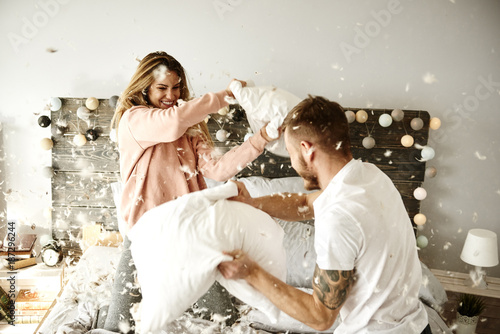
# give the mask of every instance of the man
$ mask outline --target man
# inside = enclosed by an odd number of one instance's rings
[[[287,116],[283,125],[286,146],[290,155],[292,166],[303,179],[306,189],[321,191],[305,195],[297,194],[251,198],[243,185],[239,183],[239,195],[233,199],[245,202],[266,212],[275,217],[288,220],[315,218],[315,248],[317,255],[317,262],[313,278],[313,295],[308,294],[286,284],[266,272],[255,262],[239,249],[227,253],[233,256],[233,261],[220,263],[219,269],[225,278],[244,279],[268,298],[280,309],[296,319],[317,330],[325,330],[331,327],[339,314],[342,321],[334,333],[430,333],[426,311],[418,297],[421,280],[421,269],[418,259],[412,226],[399,193],[389,178],[375,166],[352,158],[347,120],[341,106],[324,98],[311,96],[297,105]]]

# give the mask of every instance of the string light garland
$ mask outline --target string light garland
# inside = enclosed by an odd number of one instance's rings
[[[376,146],[377,138],[373,131],[378,127],[393,131],[394,123],[401,122],[397,127],[405,129],[400,141],[402,146],[407,148],[414,147],[420,150],[420,158],[416,160],[423,162],[429,161],[435,157],[435,152],[433,148],[427,145],[421,146],[415,143],[414,132],[408,133],[406,127],[409,123],[411,131],[420,131],[425,125],[420,115],[404,122],[405,112],[401,109],[396,108],[390,112],[380,113],[375,122],[372,121],[373,126],[369,132],[367,121],[374,116],[373,110],[370,114],[368,109],[346,110],[345,113],[348,123],[358,122],[366,125],[367,135],[362,138],[362,146],[366,149],[371,149]],[[80,147],[99,138],[99,130],[95,128],[95,117],[101,103],[106,104],[115,109],[119,103],[119,96],[114,95],[103,102],[94,97],[88,97],[76,111],[77,121],[77,133],[72,139],[73,145]],[[45,128],[51,126],[51,131],[54,138],[63,137],[69,130],[68,123],[65,119],[52,120],[49,116],[43,115],[38,117],[38,125]],[[215,120],[220,128],[215,134],[215,138],[221,142],[227,141],[231,133],[224,129],[224,121]],[[54,111],[62,110],[62,102],[60,98],[52,97],[47,105],[47,109]],[[426,215],[419,213],[411,218],[420,231],[427,221]],[[417,187],[413,192],[413,197],[420,201],[425,200],[428,192],[422,187]],[[240,117],[228,107],[219,109],[218,114],[227,118]],[[432,116],[428,122],[429,129],[438,130],[441,126],[441,119]],[[42,149],[49,150],[55,145],[51,138],[43,138],[40,143]],[[430,166],[425,169],[425,178],[434,178],[437,174],[437,170],[434,166]],[[54,170],[50,165],[40,169],[44,177],[51,178],[54,174]],[[426,236],[421,235],[417,237],[417,247],[422,248],[427,246],[429,241]],[[94,121],[94,127],[88,129],[81,133],[79,120],[86,122],[89,127],[92,117]],[[110,140],[116,140],[116,131],[110,134]],[[247,133],[245,139],[253,134]]]
[[[400,140],[402,146],[408,148],[414,147],[420,150],[420,158],[417,158],[418,161],[423,162],[429,161],[435,157],[435,152],[433,148],[427,145],[423,146],[416,143],[414,137],[408,133],[404,121],[402,125],[405,133]],[[384,113],[379,116],[377,122],[374,122],[374,126],[377,124],[384,128],[390,128],[393,122],[400,122],[404,120],[405,114],[402,109],[393,109],[390,114]],[[368,121],[369,115],[365,110],[361,109],[356,112],[348,109],[345,113],[348,123],[352,123],[355,121],[362,124]],[[372,149],[376,144],[376,139],[373,135],[374,127],[370,132],[367,125],[367,136],[362,139],[362,146],[367,149]],[[418,115],[410,120],[410,126],[413,131],[418,131],[424,128],[424,122],[420,116],[420,111]],[[417,187],[413,192],[413,196],[416,200],[423,201],[427,196],[427,191],[422,187]],[[427,217],[421,213],[417,213],[412,219],[417,227],[422,227],[427,221]],[[441,120],[436,117],[432,117],[429,121],[429,129],[436,130],[441,127]],[[426,248],[429,242],[427,236],[421,235],[416,238],[418,248]],[[425,174],[425,178],[434,178],[437,174],[437,170],[434,166],[426,167]]]

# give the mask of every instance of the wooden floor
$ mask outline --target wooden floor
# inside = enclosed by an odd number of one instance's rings
[[[485,302],[486,306],[485,310],[480,317],[476,330],[476,334],[496,334],[500,333],[500,298],[482,297]],[[445,304],[442,316],[450,328],[452,328],[456,318],[456,311],[458,304],[458,299],[459,293],[447,291],[448,298],[448,302]]]

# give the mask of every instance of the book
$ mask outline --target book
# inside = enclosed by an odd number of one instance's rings
[[[16,258],[13,260],[8,258],[4,258],[3,257],[2,262],[5,268],[12,271],[13,270],[24,268],[29,266],[36,265],[36,257],[33,256],[33,253],[32,256],[28,258]]]
[[[7,322],[11,322],[12,321],[11,310],[11,305],[12,301],[7,293],[1,286],[0,289],[0,314],[1,318],[3,318],[7,320]]]
[[[17,235],[14,233],[9,233],[5,238],[2,246],[0,249],[0,257],[4,258],[5,257],[28,258],[32,255],[33,248],[37,238],[36,234],[29,234]]]
[[[5,252],[12,251],[20,252],[27,251],[31,251],[35,242],[37,238],[37,234],[20,234],[16,235],[15,233],[9,233],[6,237],[0,250]],[[12,248],[12,242],[14,247]]]
[[[21,316],[17,317],[16,315],[14,322],[16,324],[34,324],[42,322],[43,316],[31,315],[24,315],[26,316]]]
[[[46,309],[29,309],[27,310],[15,310],[15,316],[16,318],[19,316],[44,316],[45,314],[48,310]]]
[[[56,291],[33,290],[27,289],[21,289],[19,292],[15,302],[15,310],[45,310],[49,309],[57,295]]]

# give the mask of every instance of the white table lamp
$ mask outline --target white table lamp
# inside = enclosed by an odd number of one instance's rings
[[[465,281],[465,284],[477,288],[486,289],[487,285],[485,281],[485,273],[482,269],[482,267],[491,267],[499,265],[497,236],[495,232],[483,229],[471,229],[468,233],[460,258],[465,262],[471,265],[475,266],[475,272],[471,271],[469,279]]]

